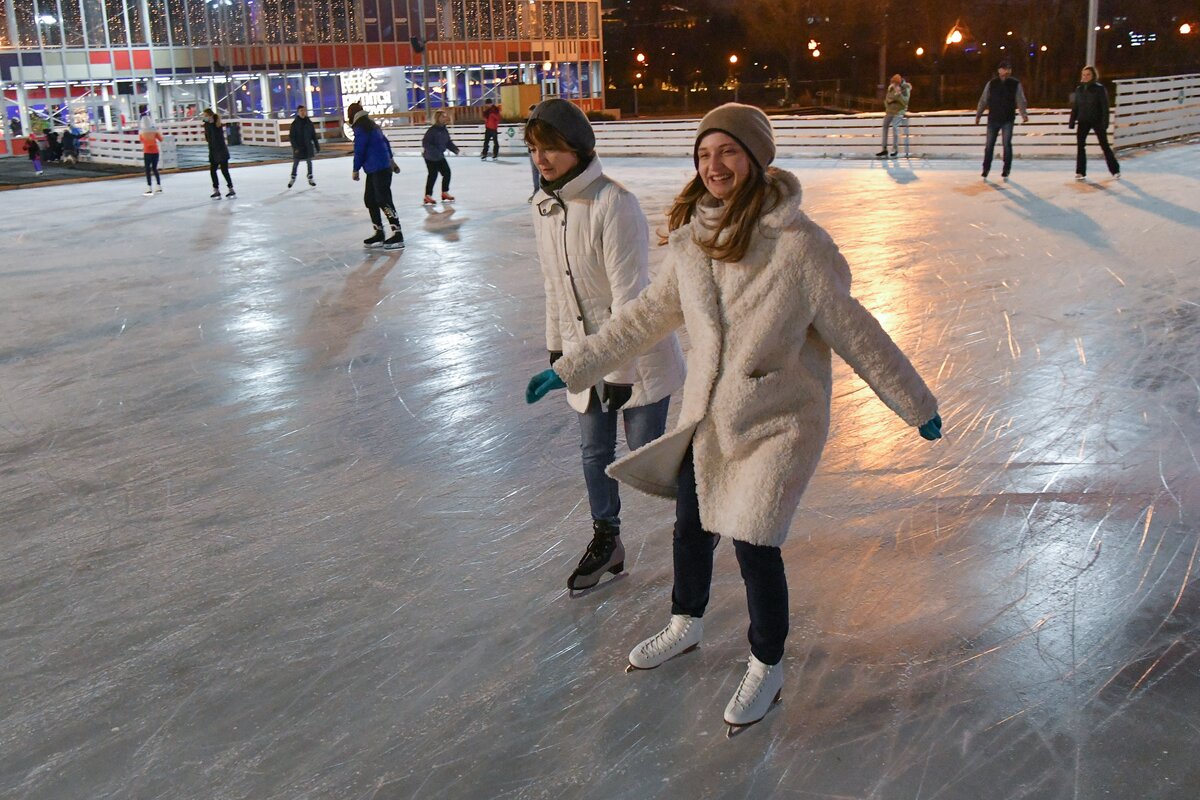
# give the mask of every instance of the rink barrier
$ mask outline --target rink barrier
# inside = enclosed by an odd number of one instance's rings
[[[795,117],[783,115],[771,117],[779,156],[787,157],[871,158],[880,149],[883,113]],[[904,155],[918,157],[979,158],[987,132],[985,123],[975,124],[973,112],[945,111],[907,114],[901,129]],[[698,119],[674,119],[666,120],[628,120],[593,123],[597,143],[596,148],[601,155],[691,157]],[[1019,157],[1069,157],[1075,154],[1075,133],[1067,127],[1069,112],[1065,109],[1031,109],[1029,123],[1018,123],[1014,130],[1014,148]],[[396,152],[408,155],[419,154],[425,126],[398,126],[384,129]],[[465,155],[479,155],[483,139],[483,125],[450,125],[451,136]],[[500,132],[501,153],[508,156],[524,156],[523,125],[502,125]]]
[[[87,152],[89,160],[101,163],[142,166],[144,162],[141,140],[137,133],[94,131],[87,136]],[[165,135],[163,140],[159,144],[160,152],[159,169],[177,169],[179,164],[177,147],[178,143],[174,135]]]
[[[1200,73],[1152,78],[1116,80],[1116,99],[1114,116],[1115,142],[1118,147],[1142,146],[1177,139],[1200,135]]]

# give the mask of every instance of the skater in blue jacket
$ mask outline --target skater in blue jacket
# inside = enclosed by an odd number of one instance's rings
[[[366,184],[364,194],[364,202],[370,214],[374,229],[373,235],[364,240],[364,245],[369,248],[401,249],[405,246],[401,226],[395,210],[391,192],[392,175],[400,171],[393,159],[390,143],[382,131],[373,121],[359,103],[352,103],[347,109],[347,117],[353,129],[354,143],[353,180],[360,181],[360,170],[366,172]],[[383,216],[387,217],[393,231],[390,237],[384,238]]]

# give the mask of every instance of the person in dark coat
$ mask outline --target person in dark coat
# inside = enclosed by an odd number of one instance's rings
[[[233,186],[228,166],[230,155],[219,116],[216,111],[210,108],[203,111],[204,127],[204,133],[208,148],[211,180],[214,192],[209,197],[216,199],[221,197],[218,181],[217,172],[220,168],[228,189],[226,197],[232,198],[236,196]]]
[[[314,157],[320,150],[320,146],[313,122],[309,117],[305,106],[299,105],[291,122],[288,136],[293,154],[293,163],[288,188],[292,187],[296,179],[298,166],[301,160],[305,160],[307,167],[307,177],[309,185],[315,187],[312,162]]]
[[[1072,104],[1068,127],[1076,130],[1077,153],[1076,158],[1076,180],[1084,180],[1086,176],[1086,139],[1089,132],[1094,130],[1105,158],[1108,169],[1114,178],[1120,178],[1120,166],[1107,137],[1109,121],[1109,103],[1106,89],[1098,80],[1098,73],[1095,66],[1084,66],[1081,72],[1081,82],[1076,88],[1072,96]]]
[[[360,169],[366,173],[364,200],[374,226],[374,233],[363,242],[369,248],[402,249],[405,245],[401,225],[395,210],[391,192],[392,175],[400,171],[394,161],[389,140],[369,116],[360,103],[354,102],[347,109],[347,117],[353,129],[354,139],[353,180],[360,181]],[[384,239],[383,215],[387,218],[393,230],[392,236]]]
[[[1007,178],[1010,173],[1013,159],[1012,136],[1016,117],[1019,111],[1023,123],[1029,122],[1026,100],[1020,81],[1012,77],[1012,67],[1007,61],[997,67],[998,76],[986,84],[977,106],[974,123],[978,124],[985,109],[988,113],[985,152],[982,168],[982,178],[987,179],[992,164],[994,147],[998,136],[1002,137],[1003,159],[1002,177]]]
[[[32,134],[26,138],[26,148],[28,156],[35,170],[35,174],[39,176],[43,175],[43,168],[40,154],[41,150],[35,135]]]
[[[449,192],[451,171],[445,156],[447,150],[456,154],[460,151],[452,140],[447,125],[450,117],[446,111],[436,111],[434,124],[424,133],[422,142],[423,156],[428,169],[423,204],[428,205],[436,204],[432,194],[437,175],[441,173],[441,201],[452,202],[455,198]]]

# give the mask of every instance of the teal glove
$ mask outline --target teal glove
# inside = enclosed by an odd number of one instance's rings
[[[920,426],[918,430],[920,434],[924,439],[932,441],[942,437],[941,429],[942,427],[942,421],[939,414],[935,414],[933,418]]]
[[[525,398],[528,405],[536,402],[553,390],[566,388],[565,384],[555,371],[550,368],[539,373],[531,378],[526,389]]]

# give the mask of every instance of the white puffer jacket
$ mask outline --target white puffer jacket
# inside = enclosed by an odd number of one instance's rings
[[[651,281],[648,269],[648,224],[635,196],[604,174],[598,156],[579,175],[554,194],[539,189],[533,200],[533,224],[546,295],[546,349],[570,354],[576,351],[587,336],[597,333],[617,309],[633,301]],[[632,395],[625,407],[636,407],[656,402],[678,390],[684,383],[685,369],[681,348],[673,333],[642,354],[624,362],[602,377],[603,382],[632,385]],[[586,411],[592,386],[567,394],[570,405],[581,414]]]

